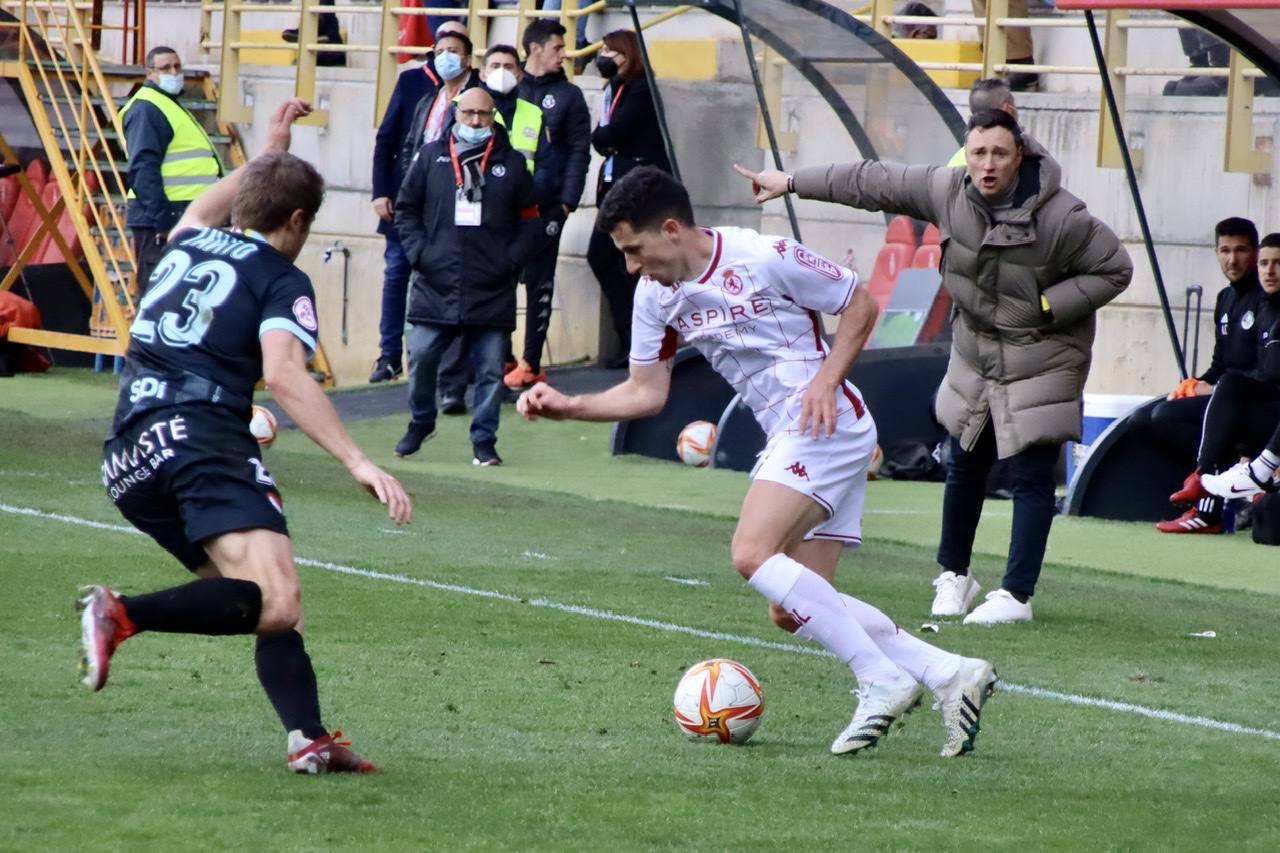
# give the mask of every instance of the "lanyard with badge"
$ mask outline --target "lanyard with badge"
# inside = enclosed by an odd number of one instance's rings
[[[613,113],[616,108],[626,84],[622,83],[615,92],[611,92],[611,96],[604,108],[599,126],[604,127],[611,123]],[[603,181],[612,183],[614,157],[611,153],[607,158],[603,166]]]
[[[449,143],[449,151],[456,182],[455,226],[467,226],[472,227],[481,225],[481,202],[469,200],[466,195],[461,163],[457,152],[455,140],[450,136]],[[483,176],[487,169],[487,164],[494,145],[494,138],[491,136],[481,158],[479,174]]]

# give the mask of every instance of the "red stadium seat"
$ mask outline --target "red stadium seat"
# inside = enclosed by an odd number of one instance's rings
[[[16,206],[20,192],[20,187],[16,176],[11,176],[0,179],[0,217],[7,222]]]
[[[46,235],[32,262],[37,264],[64,263],[77,259],[83,254],[73,218],[70,209],[64,209],[58,218],[55,227],[67,243],[72,254],[72,258],[65,258],[62,251],[51,235]],[[46,186],[42,196],[42,201],[50,210],[62,195],[56,182],[51,181]]]
[[[887,305],[901,270],[911,265],[916,250],[915,233],[910,218],[902,215],[892,219],[886,230],[885,243],[878,252],[867,286],[870,293],[876,300],[882,312]]]
[[[8,266],[13,264],[25,243],[38,226],[40,221],[33,204],[25,194],[19,192],[13,212],[7,219],[9,237],[0,242],[0,265]],[[44,191],[46,168],[38,161],[32,161],[27,170],[27,176],[31,181],[38,196]]]

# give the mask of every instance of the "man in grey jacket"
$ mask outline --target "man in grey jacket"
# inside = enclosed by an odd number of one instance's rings
[[[1089,370],[1096,311],[1128,287],[1133,264],[1115,234],[1060,185],[1061,167],[1004,112],[990,110],[976,113],[967,124],[965,168],[911,166],[875,161],[807,168],[790,175],[774,170],[757,173],[735,167],[752,181],[758,203],[792,192],[800,196],[907,215],[936,224],[945,250],[941,273],[953,299],[953,344],[947,374],[937,394],[936,414],[952,438],[937,562],[942,566],[933,607],[934,616],[964,616],[980,588],[968,569],[984,498],[987,475],[997,458],[1011,460],[1015,512],[1007,568],[1002,585],[964,620],[966,624],[992,624],[1031,620],[1031,604],[1054,512],[1054,471],[1063,441],[1081,438],[1083,389]]]

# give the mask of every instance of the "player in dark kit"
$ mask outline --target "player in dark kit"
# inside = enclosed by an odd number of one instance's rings
[[[399,482],[373,464],[357,446],[305,366],[318,329],[312,284],[294,264],[323,198],[324,180],[311,165],[287,153],[292,122],[311,110],[304,101],[288,100],[272,116],[267,150],[202,194],[176,225],[132,326],[116,415],[104,447],[103,480],[111,499],[132,524],[151,536],[200,579],[145,596],[121,596],[104,586],[86,586],[80,592],[83,682],[94,691],[106,684],[111,656],[123,640],[145,631],[214,635],[255,634],[257,676],[287,731],[288,768],[300,773],[369,772],[378,769],[322,726],[315,674],[303,643],[300,587],[280,497],[248,427],[254,385],[264,376],[277,401],[304,433],[345,465],[355,480],[383,502],[397,524],[411,520],[411,503]],[[229,214],[233,228],[221,229]]]

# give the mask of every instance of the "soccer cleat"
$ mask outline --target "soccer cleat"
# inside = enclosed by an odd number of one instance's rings
[[[423,443],[433,437],[435,433],[435,423],[411,421],[408,426],[405,434],[397,443],[394,450],[396,456],[402,458],[412,455],[418,451]]]
[[[485,442],[473,444],[473,465],[486,467],[499,466],[503,464],[503,461],[496,451],[494,442]]]
[[[298,729],[288,733],[288,768],[297,773],[314,775],[328,773],[371,773],[381,771],[372,762],[350,749],[351,741],[338,740],[344,735],[339,729],[331,735],[327,734],[315,739],[306,739]]]
[[[376,363],[368,379],[369,383],[373,384],[398,379],[402,374],[402,368],[398,361],[394,362],[380,358]]]
[[[998,674],[990,663],[981,659],[964,658],[955,677],[935,691],[936,701],[933,708],[942,712],[945,740],[940,754],[944,757],[954,757],[973,751],[974,742],[980,730],[980,714],[985,703],[994,692],[998,679]]]
[[[84,685],[94,691],[100,690],[107,681],[111,657],[118,646],[126,639],[136,633],[136,628],[128,616],[122,603],[114,592],[105,586],[92,585],[81,587],[77,601],[77,609],[80,613],[81,625],[81,640],[80,671]]]
[[[503,380],[506,387],[512,390],[522,390],[530,387],[537,382],[545,382],[547,377],[545,370],[534,371],[532,367],[522,358],[513,369],[506,373]]]
[[[1028,621],[1032,621],[1033,616],[1030,602],[1020,602],[1007,590],[997,589],[987,595],[984,602],[965,617],[963,621],[963,625],[992,625]]]
[[[931,608],[931,616],[936,617],[962,617],[968,612],[972,602],[981,589],[980,584],[970,575],[958,575],[950,571],[943,571],[933,582],[936,592]]]
[[[1265,492],[1275,492],[1277,487],[1273,479],[1270,483],[1261,482],[1254,477],[1252,469],[1248,462],[1240,462],[1221,474],[1205,475],[1201,478],[1202,487],[1209,493],[1227,499],[1241,499],[1252,498]]]
[[[904,675],[899,681],[880,684],[871,684],[854,692],[859,701],[851,722],[835,739],[831,746],[831,752],[836,755],[851,754],[876,746],[880,739],[886,735],[893,723],[919,705],[923,687],[913,679]]]
[[[1180,534],[1219,534],[1223,533],[1220,515],[1215,519],[1202,513],[1198,508],[1193,506],[1176,519],[1158,522],[1155,526],[1158,532]]]
[[[1192,504],[1208,495],[1202,484],[1200,468],[1198,468],[1186,477],[1181,488],[1170,495],[1169,502],[1175,506]]]

